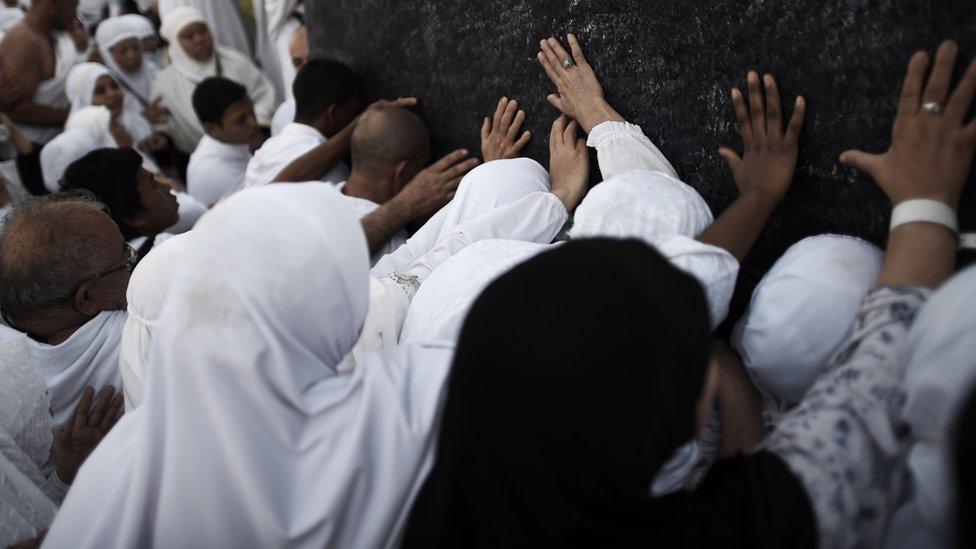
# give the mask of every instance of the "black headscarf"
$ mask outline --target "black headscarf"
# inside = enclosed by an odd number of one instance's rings
[[[597,239],[572,242],[536,257],[494,281],[475,302],[462,328],[449,384],[435,465],[413,508],[404,541],[404,547],[655,547],[728,539],[733,530],[717,528],[712,536],[695,535],[696,522],[739,510],[736,505],[690,501],[686,496],[652,499],[649,488],[656,473],[677,448],[694,437],[694,409],[705,379],[710,335],[708,311],[703,290],[695,279],[675,268],[655,250],[637,241]],[[719,492],[742,492],[733,481]]]
[[[447,534],[426,540],[436,546],[488,545],[497,547],[541,543],[559,544],[568,539],[608,542],[607,531],[624,540],[650,527],[646,523],[649,488],[656,472],[676,448],[693,437],[695,404],[703,384],[708,355],[709,319],[703,290],[694,279],[674,268],[654,250],[636,241],[590,240],[572,242],[532,259],[492,283],[474,303],[462,329],[450,379],[436,466],[415,509],[411,532],[427,514],[433,526]]]

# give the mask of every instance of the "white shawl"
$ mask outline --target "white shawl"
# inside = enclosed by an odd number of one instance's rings
[[[123,89],[132,94],[134,99],[144,107],[148,105],[152,86],[158,72],[159,68],[143,59],[138,70],[134,72],[124,71],[115,60],[110,49],[122,41],[131,38],[135,38],[139,40],[141,46],[144,29],[137,19],[132,19],[129,15],[105,20],[98,28],[95,37],[102,60],[112,72],[114,77],[123,85]],[[141,16],[130,16],[142,19]]]
[[[46,539],[45,547],[392,547],[403,525],[411,502],[433,461],[434,431],[451,352],[439,347],[401,347],[373,356],[350,375],[337,374],[335,367],[355,342],[366,312],[368,295],[368,252],[363,232],[334,189],[323,185],[298,184],[259,188],[238,193],[217,205],[200,221],[173,279],[172,291],[157,323],[144,402],[139,409],[123,418],[84,465]]]

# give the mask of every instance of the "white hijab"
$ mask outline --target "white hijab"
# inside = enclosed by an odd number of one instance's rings
[[[60,184],[65,172],[70,165],[90,152],[100,148],[94,137],[86,130],[78,128],[64,132],[50,142],[41,150],[40,161],[45,188],[52,193],[60,191]]]
[[[122,335],[120,350],[120,372],[122,377],[126,412],[133,410],[143,402],[144,383],[149,367],[151,345],[160,314],[170,290],[174,274],[188,246],[188,240],[193,232],[189,232],[168,239],[154,247],[139,264],[132,274],[126,291],[128,316]]]
[[[591,189],[576,211],[570,237],[574,239],[599,237],[639,239],[656,248],[675,266],[697,278],[702,285],[708,299],[713,329],[718,326],[726,317],[737,278],[739,266],[738,261],[726,251],[694,240],[714,221],[711,212],[704,200],[694,189],[674,177],[659,171],[633,171],[611,178]]]
[[[830,358],[846,339],[863,300],[867,293],[876,283],[883,259],[883,252],[872,244],[856,238],[836,235],[821,235],[807,238],[789,248],[755,288],[749,307],[734,329],[732,343],[756,383],[781,411],[798,404],[811,386],[824,372]]]
[[[99,148],[118,148],[118,145],[111,133],[109,128],[111,121],[111,112],[104,106],[87,106],[74,111],[69,116],[65,124],[65,131],[79,130],[87,132]]]
[[[137,72],[130,72],[123,70],[115,60],[110,50],[121,41],[132,38],[139,40],[140,46],[144,30],[140,24],[127,16],[109,18],[100,24],[96,32],[95,39],[98,45],[100,54],[103,61],[111,70],[114,76],[123,86],[126,91],[135,95],[135,99],[145,107],[149,102],[152,85],[158,71],[158,67],[143,60]]]
[[[103,65],[96,63],[81,63],[71,70],[66,83],[66,93],[72,104],[71,109],[72,113],[92,105],[92,98],[98,79],[104,76],[108,76],[118,81],[114,75]],[[136,100],[123,88],[123,110],[118,118],[117,122],[127,129],[136,144],[152,135],[152,129],[148,121],[142,115]]]
[[[56,504],[64,495],[51,492],[47,476],[42,470],[49,459],[53,441],[49,404],[43,380],[34,369],[28,352],[22,341],[6,328],[0,326],[0,356],[5,357],[0,364],[0,546],[7,546],[36,536],[53,521],[57,509]]]
[[[410,502],[432,462],[433,432],[450,352],[428,347],[398,348],[373,358],[350,375],[338,375],[334,369],[356,340],[366,312],[368,295],[368,253],[363,231],[336,191],[324,185],[286,184],[243,191],[218,204],[199,223],[176,273],[154,337],[145,399],[141,407],[120,422],[83,466],[45,542],[46,547],[154,546],[159,547],[389,547],[406,518]]]
[[[908,453],[908,465],[911,475],[916,506],[927,528],[939,535],[954,531],[951,519],[956,500],[952,453],[952,435],[956,420],[967,398],[976,387],[976,307],[976,268],[970,268],[953,278],[934,294],[920,312],[909,335],[905,388],[907,395],[904,415],[915,441]],[[959,520],[972,520],[971,516]]]

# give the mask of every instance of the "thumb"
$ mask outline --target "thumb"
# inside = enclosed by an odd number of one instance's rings
[[[726,147],[721,147],[718,152],[725,159],[728,165],[730,170],[736,171],[738,167],[741,162],[741,158],[738,153],[731,149]]]
[[[873,176],[877,170],[881,160],[881,156],[868,153],[856,149],[852,149],[844,152],[840,155],[839,160],[843,165],[857,169]]]

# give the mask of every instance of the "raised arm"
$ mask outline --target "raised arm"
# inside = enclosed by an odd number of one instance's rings
[[[724,147],[718,150],[730,167],[740,195],[697,240],[725,249],[741,262],[755,242],[772,213],[785,196],[792,182],[798,155],[798,141],[805,114],[805,100],[801,97],[797,98],[791,120],[784,132],[779,94],[776,82],[772,75],[766,74],[761,85],[758,73],[751,71],[747,77],[749,106],[738,87],[732,90],[731,95],[743,142],[744,151],[741,156],[732,149]]]
[[[297,158],[289,164],[274,178],[272,182],[300,182],[317,180],[337,166],[349,152],[352,134],[358,122],[359,116],[348,125],[325,142]],[[406,107],[415,106],[418,101],[414,98],[399,98],[393,101],[381,100],[374,103],[368,108],[382,106],[393,106]]]
[[[763,446],[781,457],[805,486],[815,512],[821,547],[881,546],[885,527],[898,501],[893,496],[908,434],[902,418],[907,335],[931,288],[938,286],[953,272],[956,240],[954,231],[938,223],[918,220],[896,227],[891,233],[878,287],[869,294],[860,310],[848,341],[797,409],[789,414]],[[927,86],[924,81],[929,56],[921,51],[912,57],[902,91],[890,149],[882,155],[870,155],[857,150],[844,152],[840,161],[868,172],[896,206],[910,200],[933,200],[954,212],[970,169],[976,144],[976,123],[964,120],[976,90],[976,62],[971,63],[954,93],[949,93],[958,48],[952,41],[941,44]]]

